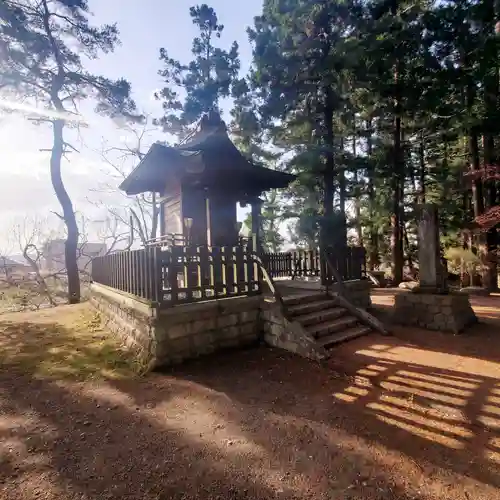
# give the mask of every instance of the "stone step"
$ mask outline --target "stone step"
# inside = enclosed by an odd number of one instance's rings
[[[320,338],[336,332],[342,331],[350,327],[355,325],[358,321],[356,317],[352,316],[345,316],[343,317],[313,325],[305,328],[308,333],[312,336],[316,338]]]
[[[325,293],[317,292],[312,292],[314,293],[309,292],[309,293],[300,294],[285,296],[283,297],[283,301],[285,305],[289,306],[314,302],[325,299]]]
[[[327,336],[318,339],[317,343],[323,347],[323,348],[327,349],[337,344],[365,335],[371,332],[370,327],[361,325],[358,325],[345,330],[333,333]]]
[[[295,320],[301,323],[304,327],[316,324],[333,320],[341,317],[347,313],[346,309],[339,307],[332,307],[330,303],[330,307],[317,311],[302,315],[295,315],[293,316]]]
[[[311,313],[328,309],[334,307],[334,304],[332,300],[326,299],[322,296],[322,300],[318,300],[313,302],[308,302],[291,305],[287,306],[287,310],[288,314],[292,317],[296,317]]]

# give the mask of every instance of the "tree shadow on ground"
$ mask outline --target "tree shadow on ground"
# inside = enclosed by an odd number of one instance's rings
[[[261,350],[258,356],[256,352],[238,353],[231,359],[218,357],[191,364],[173,372],[175,379],[190,380],[218,395],[213,399],[215,411],[225,412],[227,397],[239,410],[238,415],[230,415],[252,440],[278,454],[281,460],[297,460],[297,453],[287,457],[289,448],[273,449],[273,441],[276,436],[294,433],[297,447],[306,454],[310,446],[317,450],[320,435],[329,443],[325,448],[331,451],[333,445],[349,462],[353,456],[351,445],[363,449],[372,445],[371,456],[381,456],[380,467],[389,467],[401,456],[409,457],[416,467],[409,474],[417,478],[441,477],[440,482],[444,484],[450,473],[454,475],[448,485],[449,489],[458,488],[452,495],[449,490],[439,492],[445,498],[468,498],[461,489],[468,478],[490,486],[488,498],[500,498],[500,473],[500,384],[498,378],[478,375],[470,376],[460,371],[419,365],[414,363],[397,362],[363,356],[353,357],[347,371],[339,372],[347,360],[325,367],[273,350]],[[312,450],[315,467],[331,471],[328,458]],[[356,471],[366,469],[359,457],[350,464]],[[162,397],[160,387],[156,395],[143,393],[139,398]],[[357,444],[348,445],[349,437],[355,438]],[[251,410],[259,407],[258,418]]]
[[[498,469],[500,384],[488,371],[496,366],[492,361],[486,369],[471,364],[475,372],[467,373],[467,366],[444,367],[432,360],[433,350],[418,346],[422,352],[418,359],[401,356],[401,348],[414,349],[415,345],[391,337],[369,336],[336,349],[333,360],[322,366],[278,350],[261,348],[209,357],[142,380],[109,378],[100,382],[74,383],[47,379],[39,372],[30,349],[27,363],[13,368],[4,364],[0,376],[0,498],[7,500],[26,500],[44,492],[45,498],[172,499],[208,498],[395,499],[410,500],[500,498]],[[60,335],[70,335],[59,323],[48,323]]]
[[[449,332],[432,331],[419,328],[391,324],[391,333],[396,338],[426,350],[480,359],[500,363],[500,296],[491,296],[489,297],[470,297],[471,303],[480,323],[467,327],[462,333],[455,335]],[[386,320],[391,317],[394,306],[393,301],[395,293],[409,293],[404,291],[376,289],[371,292],[377,317],[383,316]]]
[[[339,498],[348,499],[365,498],[422,499],[431,498],[413,491],[409,494],[387,478],[381,463],[363,455],[363,449],[348,448],[326,438],[320,428],[304,427],[300,422],[283,422],[257,408],[251,422],[245,418],[245,408],[218,406],[219,413],[206,414],[202,398],[194,398],[184,406],[180,405],[185,394],[173,391],[165,404],[138,404],[130,395],[103,382],[99,384],[64,383],[34,378],[28,375],[12,377],[4,370],[0,375],[2,427],[2,445],[0,453],[0,496],[6,500],[24,500],[43,493],[43,498],[170,499],[202,499]],[[153,394],[159,388],[145,379],[126,385],[129,392]],[[363,464],[378,472],[373,477],[360,473]],[[254,433],[243,426],[255,423]],[[117,385],[125,385],[126,381],[113,381]]]

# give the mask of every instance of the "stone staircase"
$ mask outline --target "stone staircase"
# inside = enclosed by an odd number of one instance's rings
[[[334,297],[329,297],[324,293],[307,293],[287,296],[283,298],[287,317],[289,321],[300,324],[305,334],[310,338],[314,339],[319,350],[327,352],[337,344],[362,336],[374,331],[373,327],[364,321],[362,313],[352,306],[343,308]]]

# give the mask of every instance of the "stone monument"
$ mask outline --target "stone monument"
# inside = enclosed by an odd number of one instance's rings
[[[397,294],[395,298],[395,321],[401,324],[417,326],[433,330],[447,331],[458,333],[471,324],[476,323],[477,319],[470,305],[469,298],[466,294],[450,292],[447,285],[447,270],[442,262],[440,249],[438,216],[437,207],[432,204],[426,204],[419,207],[420,214],[418,228],[419,252],[419,286],[410,291]]]
[[[448,292],[447,282],[441,259],[439,236],[439,226],[437,209],[435,205],[429,204],[420,206],[420,218],[418,226],[418,238],[419,246],[418,250],[419,260],[419,285],[416,292],[436,293],[440,294]]]

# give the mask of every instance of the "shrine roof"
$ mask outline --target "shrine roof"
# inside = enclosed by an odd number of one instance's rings
[[[169,182],[194,177],[208,187],[226,188],[248,194],[261,192],[270,189],[285,187],[295,179],[294,175],[266,168],[252,163],[238,150],[229,137],[224,123],[218,118],[208,117],[204,123],[202,119],[201,128],[179,146],[172,147],[157,143],[153,144],[148,152],[133,171],[120,185],[120,189],[131,195],[147,192],[161,192]]]

